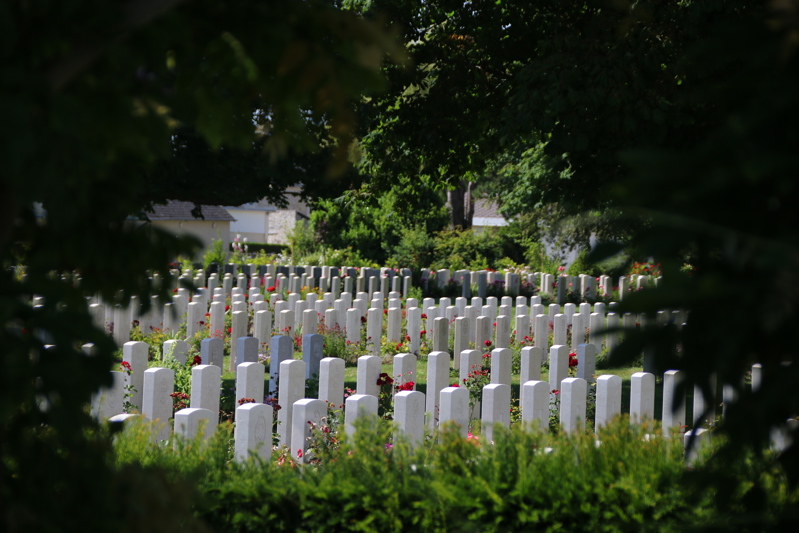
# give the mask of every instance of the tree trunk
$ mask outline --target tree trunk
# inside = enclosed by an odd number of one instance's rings
[[[448,191],[448,199],[451,210],[451,225],[452,229],[471,229],[474,212],[474,203],[472,193],[474,183],[470,181],[461,180],[457,188]]]

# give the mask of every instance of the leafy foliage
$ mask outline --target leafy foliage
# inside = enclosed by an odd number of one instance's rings
[[[383,27],[319,1],[263,2],[112,2],[101,0],[78,0],[68,4],[11,2],[0,6],[3,81],[0,85],[0,106],[6,119],[2,135],[3,171],[0,175],[0,341],[3,370],[0,382],[0,522],[5,531],[116,530],[124,526],[127,514],[119,510],[127,487],[165,487],[156,473],[136,472],[128,483],[108,468],[107,443],[86,433],[95,424],[83,409],[94,390],[110,384],[115,343],[92,324],[86,298],[99,297],[109,305],[125,305],[136,295],[145,312],[155,294],[165,301],[174,282],[166,272],[172,258],[193,256],[199,242],[141,226],[128,218],[143,213],[152,202],[178,199],[227,204],[257,195],[276,196],[283,185],[298,178],[294,167],[267,168],[270,157],[315,150],[320,154],[338,154],[320,177],[342,174],[353,128],[352,100],[381,87],[380,62],[388,54],[405,55]],[[219,170],[224,167],[254,176],[237,188]],[[91,358],[81,352],[82,343],[94,343]],[[324,167],[320,161],[304,167],[311,174]],[[163,283],[154,283],[149,273],[161,271]],[[33,295],[43,298],[41,306],[31,306]],[[24,264],[25,277],[13,269]],[[43,513],[41,501],[53,502]]]
[[[619,418],[596,437],[590,433],[550,435],[523,432],[518,426],[510,431],[497,431],[494,445],[484,443],[481,437],[466,439],[453,430],[441,430],[436,446],[412,449],[401,439],[392,439],[393,427],[375,419],[359,421],[357,434],[319,449],[321,455],[308,466],[298,466],[278,453],[267,464],[254,458],[242,465],[227,461],[229,453],[223,444],[224,428],[211,443],[188,442],[175,453],[169,448],[155,449],[138,431],[123,434],[117,441],[118,465],[135,462],[195,480],[199,492],[195,508],[198,516],[216,530],[233,531],[342,530],[403,531],[411,525],[425,531],[518,531],[531,528],[548,531],[682,530],[687,527],[722,526],[744,531],[751,524],[778,527],[777,518],[797,503],[797,493],[787,489],[780,471],[750,456],[745,463],[727,465],[736,495],[733,507],[717,506],[711,492],[693,491],[687,483],[680,441],[663,438],[655,428],[631,425],[628,418]],[[767,497],[759,509],[747,499],[748,486],[762,488]]]
[[[720,431],[729,436],[726,448],[715,457],[719,464],[731,464],[751,449],[762,450],[768,447],[774,430],[790,432],[794,442],[779,456],[794,484],[799,482],[799,429],[786,427],[786,421],[799,413],[799,401],[794,393],[799,382],[796,350],[788,340],[798,328],[796,277],[799,243],[796,233],[797,169],[796,141],[799,137],[799,57],[791,43],[797,31],[796,2],[789,3],[795,11],[778,11],[768,20],[759,18],[715,26],[710,39],[695,46],[684,56],[687,67],[698,73],[702,66],[715,65],[711,74],[700,76],[690,95],[691,100],[713,102],[719,116],[698,143],[680,150],[629,151],[623,157],[634,173],[634,178],[615,187],[620,203],[631,206],[623,213],[633,220],[649,220],[632,242],[631,253],[638,257],[652,257],[664,276],[658,287],[626,297],[619,311],[653,313],[660,308],[684,309],[688,314],[687,327],[648,328],[628,337],[613,358],[618,361],[628,360],[646,348],[653,355],[657,369],[678,368],[686,371],[687,383],[699,386],[705,398],[711,398],[718,379],[736,398],[728,407]],[[763,365],[761,385],[750,388],[743,383],[753,362]],[[723,487],[725,478],[716,467],[707,480]]]

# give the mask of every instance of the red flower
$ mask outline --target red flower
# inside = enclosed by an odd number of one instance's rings
[[[297,456],[298,458],[302,458],[303,457],[303,453],[302,449],[298,449],[297,452]]]
[[[556,389],[555,389],[550,392],[553,394],[558,395],[560,391]]]
[[[230,310],[230,306],[228,305],[226,305],[225,308],[225,312],[226,312]]]
[[[191,366],[199,365],[202,364],[202,361],[200,356],[199,355],[195,355],[190,365]]]
[[[366,323],[367,321],[366,317],[364,316],[360,317],[361,323]]]
[[[428,318],[427,315],[428,314],[422,313],[421,316],[422,319],[426,319]]]
[[[427,332],[425,331],[427,330],[421,330],[420,332],[420,336],[425,336]]]
[[[232,334],[232,327],[228,327],[227,329],[227,333],[230,334]]]
[[[485,339],[484,344],[486,347],[490,347],[492,343],[491,342],[490,340],[486,340]]]
[[[393,383],[395,381],[386,373],[381,373],[377,380],[376,384],[379,386],[388,385]]]
[[[275,286],[271,286],[267,288],[266,291],[271,293],[275,291],[276,289],[276,287]]]
[[[384,309],[383,311],[386,316],[388,313],[388,309]]]
[[[251,398],[241,398],[238,402],[239,405],[242,405],[248,403],[257,403],[255,399]]]
[[[452,387],[459,387],[460,385],[456,382],[449,385]],[[466,381],[465,378],[464,381]]]
[[[132,368],[129,362],[123,360],[120,364],[120,369],[121,371],[132,372]]]
[[[397,386],[397,390],[400,391],[412,391],[415,384],[415,382],[411,381],[409,381]]]

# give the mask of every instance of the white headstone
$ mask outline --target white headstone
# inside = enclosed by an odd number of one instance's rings
[[[510,349],[506,348],[497,348],[491,351],[491,372],[490,383],[511,385],[512,373],[512,354]]]
[[[431,428],[437,425],[438,420],[439,396],[440,391],[449,385],[449,366],[450,357],[448,352],[438,351],[433,351],[428,356],[427,376],[426,399],[426,412],[430,418],[429,421]]]
[[[568,377],[569,347],[564,345],[553,345],[550,349],[549,380],[551,390],[560,390],[561,382]]]
[[[131,371],[126,380],[126,386],[130,388],[131,397],[128,401],[139,411],[142,409],[142,405],[144,378],[144,373],[147,369],[148,363],[149,347],[147,343],[138,341],[131,341],[123,344],[123,361],[127,362],[131,367]]]
[[[469,391],[465,387],[460,386],[456,387],[446,387],[440,391],[440,412],[439,419],[441,425],[452,424],[456,425],[461,436],[466,437],[469,429],[470,416]]]
[[[306,398],[301,399],[294,403],[293,409],[291,437],[291,455],[301,464],[305,462],[307,458],[308,440],[311,435],[313,427],[319,426],[326,415],[327,417],[327,405],[323,400]]]
[[[238,406],[240,401],[246,398],[254,400],[257,403],[263,403],[264,397],[264,387],[265,367],[259,363],[253,362],[246,362],[238,365],[236,369],[236,405]]]
[[[395,382],[395,386],[399,387],[404,384],[410,382],[414,382],[414,386],[412,390],[415,390],[417,359],[415,355],[407,353],[403,354],[398,354],[394,357],[393,364],[393,370]]]
[[[381,373],[382,365],[381,358],[376,356],[360,356],[357,362],[357,382],[356,389],[358,394],[370,395],[378,398],[380,389],[377,383]]]
[[[169,439],[170,433],[170,426],[169,421],[173,413],[173,401],[170,395],[174,392],[174,371],[166,368],[150,368],[144,372],[142,407],[142,414],[149,420],[155,423],[154,432],[154,438],[156,442]]]
[[[520,395],[520,399],[522,419],[525,428],[532,428],[547,431],[549,424],[549,415],[550,393],[549,383],[537,380],[530,380],[522,384]]]
[[[221,378],[221,368],[215,365],[205,364],[192,367],[192,374],[190,408],[196,408],[207,409],[214,415],[212,419],[213,427],[217,425],[219,417]]]
[[[290,446],[292,442],[293,405],[305,396],[305,384],[306,364],[300,360],[287,360],[280,363],[279,381],[278,404],[281,408],[278,412],[278,424],[277,429],[279,440],[279,446]]]
[[[664,435],[668,436],[669,430],[681,431],[685,423],[686,416],[685,395],[678,395],[678,389],[681,382],[684,378],[684,373],[677,370],[670,370],[664,373],[663,384],[663,397],[662,426],[664,431]]]
[[[560,390],[561,404],[560,421],[561,425],[566,432],[571,433],[576,431],[581,428],[585,427],[586,417],[587,384],[585,380],[580,378],[567,378],[562,381]]]
[[[602,375],[597,378],[596,393],[595,430],[598,433],[600,429],[606,425],[614,417],[620,414],[621,410],[622,388],[622,380],[619,376],[611,375]]]
[[[655,376],[650,373],[640,372],[632,373],[631,382],[630,417],[632,422],[636,423],[640,423],[647,419],[653,420],[654,416],[655,384]]]
[[[212,436],[217,426],[215,418],[219,415],[208,409],[200,408],[187,408],[179,410],[175,413],[174,422],[174,433],[177,438],[172,442],[175,449],[179,448],[181,439],[184,441],[191,441],[200,433],[202,440],[207,440]]]
[[[377,417],[378,409],[378,400],[376,396],[367,394],[355,394],[346,398],[345,405],[345,431],[348,436],[354,435],[356,430],[356,421],[362,417],[373,416]]]
[[[343,359],[331,357],[327,357],[320,360],[319,381],[319,393],[318,398],[332,405],[332,409],[343,409],[344,403],[345,363]]]
[[[527,381],[540,380],[541,376],[541,370],[543,358],[543,352],[542,348],[535,346],[529,346],[521,349],[521,366],[520,383],[526,383]]]
[[[501,425],[502,426],[508,427],[510,423],[511,389],[509,385],[503,384],[489,384],[483,388],[482,425],[483,435],[488,442],[493,441],[496,427]]]
[[[414,447],[423,442],[424,436],[425,395],[417,391],[400,391],[395,395],[394,404],[394,420],[397,426],[397,434],[403,436],[408,439],[410,446]],[[467,395],[467,408],[468,406],[468,393]]]

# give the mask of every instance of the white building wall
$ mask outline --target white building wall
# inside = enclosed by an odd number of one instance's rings
[[[236,220],[230,224],[230,231],[232,235],[241,234],[241,238],[246,237],[249,242],[264,243],[268,242],[269,226],[269,213],[265,211],[241,210],[232,209],[228,208],[228,211]]]

